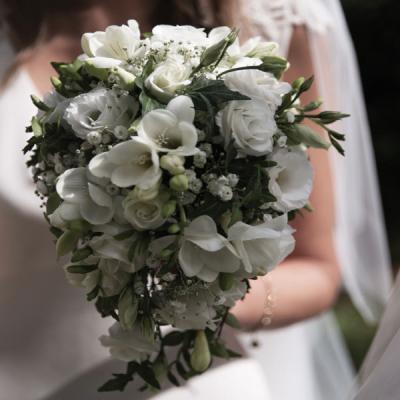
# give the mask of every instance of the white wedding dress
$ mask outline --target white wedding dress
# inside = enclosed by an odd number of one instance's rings
[[[96,339],[107,330],[112,321],[101,319],[79,291],[66,283],[60,264],[56,263],[53,242],[40,210],[21,150],[27,138],[24,130],[35,110],[28,95],[38,92],[26,71],[19,69],[0,95],[0,298],[0,400],[143,399],[151,394],[140,394],[133,383],[125,393],[99,394],[95,389],[110,377],[111,373],[123,371],[123,364],[109,360]],[[323,94],[328,98],[327,107],[350,112],[356,116],[345,128],[353,134],[348,143],[346,160],[334,159],[338,210],[338,250],[343,266],[345,285],[366,317],[371,319],[378,314],[389,286],[387,257],[370,146],[366,121],[351,44],[337,0],[273,0],[267,1],[247,0],[249,19],[264,34],[281,43],[283,51],[287,50],[293,24],[304,23],[309,27],[317,76],[322,79],[325,72],[330,74],[327,82],[338,79],[336,87],[343,87],[353,94],[340,97],[340,92],[321,87]],[[192,380],[184,388],[171,388],[153,397],[158,400],[206,399],[299,400],[344,400],[352,384],[353,372],[332,315],[328,314],[283,329],[240,335],[238,339],[248,356],[217,367],[205,374]],[[342,60],[346,60],[346,73],[340,70],[342,65],[333,63],[321,67],[321,60],[326,60],[325,50],[337,47],[340,34]],[[259,343],[258,347],[251,346],[254,341]]]

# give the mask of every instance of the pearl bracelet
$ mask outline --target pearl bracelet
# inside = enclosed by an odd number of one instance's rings
[[[264,326],[268,326],[272,324],[273,311],[275,304],[275,297],[272,288],[271,282],[268,276],[265,276],[260,278],[263,282],[266,294],[266,298],[265,300],[264,307],[261,319],[261,325]]]

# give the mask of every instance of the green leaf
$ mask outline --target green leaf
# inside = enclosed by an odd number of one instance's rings
[[[179,361],[178,361],[174,364],[176,365],[176,369],[179,375],[185,380],[187,380],[189,375],[189,372],[184,368],[183,364]]]
[[[161,103],[158,100],[154,99],[146,94],[145,91],[142,91],[139,96],[139,100],[142,106],[142,114],[145,114],[155,109],[165,108],[165,106]]]
[[[214,106],[219,107],[223,103],[230,101],[237,100],[250,100],[250,98],[236,91],[231,90],[227,87],[222,79],[212,80],[204,78],[198,78],[193,80],[192,84],[185,88],[184,93],[185,94],[191,97],[195,104],[198,103],[198,98],[200,94],[206,97],[210,103]]]
[[[228,313],[225,319],[225,323],[230,326],[236,329],[241,329],[241,327],[240,323],[237,319],[232,313]]]
[[[330,144],[324,140],[321,136],[312,129],[306,125],[300,124],[295,124],[290,127],[292,128],[284,131],[290,139],[297,140],[306,145],[315,148],[329,149]]]
[[[220,342],[216,341],[210,343],[210,350],[211,354],[217,357],[222,358],[228,359],[229,358],[229,354],[224,344]]]
[[[54,192],[49,195],[49,196],[46,203],[46,213],[47,215],[51,215],[59,206],[62,202],[62,200],[59,196],[57,192]]]
[[[58,239],[56,245],[56,252],[58,257],[64,256],[65,255],[69,253],[75,249],[78,243],[80,236],[79,232],[68,230],[66,230]]]
[[[73,231],[78,232],[82,234],[85,234],[90,230],[91,226],[88,222],[82,219],[76,219],[78,220],[73,220],[68,222],[68,228]]]
[[[83,274],[89,273],[97,269],[97,264],[91,265],[87,265],[84,264],[80,265],[71,265],[67,267],[67,271],[70,273],[74,273]]]
[[[37,108],[45,112],[52,110],[52,108],[46,105],[39,97],[35,95],[32,95],[30,96],[33,103]]]
[[[43,135],[43,129],[40,123],[36,117],[33,117],[31,121],[31,124],[34,136],[37,137],[39,137]]]
[[[114,376],[115,377],[109,380],[98,389],[99,392],[119,391],[123,392],[125,388],[128,383],[133,380],[132,377],[126,374],[113,374]]]
[[[86,295],[87,301],[90,301],[96,298],[98,295],[100,288],[101,287],[97,286],[95,288]]]
[[[95,306],[97,310],[103,318],[107,317],[111,315],[114,317],[116,316],[115,310],[118,306],[119,295],[114,295],[116,296],[103,297],[105,296],[99,296],[96,301]]]
[[[166,346],[176,346],[183,342],[184,338],[184,334],[182,332],[176,331],[174,331],[169,333],[162,339],[162,343]]]
[[[114,236],[114,239],[118,241],[122,241],[127,239],[133,236],[136,232],[134,229],[130,229],[130,230],[125,231],[118,234]]]
[[[93,252],[91,248],[89,247],[86,247],[79,249],[76,251],[74,253],[71,259],[72,262],[78,262],[83,260],[90,256]]]
[[[170,370],[167,375],[168,380],[175,386],[178,387],[180,386],[180,384],[178,380],[175,376]]]
[[[152,368],[142,363],[143,364],[138,364],[137,368],[137,372],[140,377],[149,385],[158,389],[161,389],[160,383],[158,381]]]

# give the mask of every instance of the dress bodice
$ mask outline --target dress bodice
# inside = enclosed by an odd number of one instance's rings
[[[29,97],[36,89],[26,72],[18,70],[0,96],[0,302],[0,400],[28,400],[41,399],[50,392],[107,357],[97,340],[109,324],[98,316],[93,306],[85,301],[84,295],[66,283],[60,264],[56,263],[55,246],[39,207],[40,202],[34,193],[34,187],[25,164],[22,149],[28,137],[25,128],[35,111]]]

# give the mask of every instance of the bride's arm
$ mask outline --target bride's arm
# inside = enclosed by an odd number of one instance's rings
[[[315,211],[311,212],[304,211],[302,216],[298,215],[291,225],[298,231],[295,235],[296,241],[296,248],[293,254],[266,277],[260,278],[251,282],[252,289],[243,301],[239,301],[232,311],[240,321],[245,328],[257,328],[262,326],[261,321],[267,303],[267,295],[271,292],[273,302],[271,327],[279,327],[299,321],[315,315],[331,307],[335,301],[338,289],[341,281],[338,263],[334,252],[332,232],[334,223],[334,205],[332,184],[327,151],[310,149],[309,155],[315,171],[314,186],[310,201]],[[306,28],[298,27],[294,32],[288,58],[292,66],[287,74],[286,79],[292,81],[299,76],[310,77],[313,73],[312,63],[308,45]],[[306,103],[318,97],[316,84],[303,96],[302,101]]]

